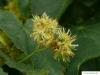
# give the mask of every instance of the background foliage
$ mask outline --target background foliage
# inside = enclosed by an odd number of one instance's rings
[[[68,75],[80,75],[81,71],[86,70],[100,70],[100,24],[100,0],[0,0],[0,42],[3,43],[3,47],[1,43],[0,46],[0,64],[1,66],[0,71],[0,75],[7,75],[7,74],[3,72],[2,65],[6,64],[11,67],[9,69],[13,68],[18,70],[24,74],[24,73],[27,75]],[[53,59],[50,49],[46,49],[45,51],[37,53],[31,58],[26,61],[22,63],[15,63],[17,62],[32,52],[33,48],[35,49],[35,45],[31,38],[29,37],[31,32],[32,24],[32,20],[31,22],[32,15],[40,15],[44,12],[45,12],[50,16],[59,20],[59,23],[67,29],[71,29],[72,33],[77,35],[77,42],[75,42],[79,44],[79,46],[75,52],[75,56],[70,60],[70,63],[64,64]],[[10,75],[9,71],[6,72]]]

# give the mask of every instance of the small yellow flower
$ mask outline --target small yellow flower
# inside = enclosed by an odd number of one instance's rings
[[[33,29],[32,36],[36,42],[40,45],[41,45],[45,47],[47,46],[51,47],[53,52],[54,56],[55,59],[64,61],[65,63],[68,59],[69,61],[69,58],[73,56],[74,54],[72,51],[72,49],[75,49],[78,45],[72,43],[76,40],[76,36],[73,36],[72,37],[71,32],[70,30],[66,31],[68,32],[66,33],[65,29],[59,26],[58,22],[54,19],[49,18],[45,13],[41,16],[34,16],[33,21]]]
[[[76,38],[75,36],[71,36],[70,30],[69,29],[67,33],[66,33],[64,28],[60,28],[59,30],[58,28],[58,32],[56,32],[58,36],[58,38],[56,38],[56,47],[53,47],[54,55],[55,58],[59,60],[63,60],[65,63],[67,59],[68,61],[70,56],[71,58],[74,54],[72,51],[72,49],[76,49],[74,48],[78,46],[76,43],[74,46],[73,42],[77,39]],[[55,46],[55,45],[54,44],[54,46]]]
[[[53,38],[53,36],[52,32],[55,32],[56,28],[58,24],[59,23],[55,20],[51,19],[44,13],[41,17],[37,16],[34,16],[33,19],[33,31],[32,36],[34,36],[34,40],[36,40],[38,44],[39,43],[43,45],[45,44],[46,45],[50,44]]]

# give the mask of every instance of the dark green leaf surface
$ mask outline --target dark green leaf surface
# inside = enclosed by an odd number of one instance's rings
[[[76,55],[71,62],[69,68],[67,72],[69,75],[78,75],[79,69],[82,63],[86,61],[87,60],[100,56],[100,41],[99,43],[100,37],[100,31],[99,33],[100,27],[100,23],[94,23],[90,25],[88,25],[86,24],[82,26],[78,26],[73,28],[75,31],[72,32],[76,32],[78,37],[77,42],[78,40],[79,47],[76,53]]]
[[[63,14],[65,10],[69,5],[72,1],[73,0],[31,0],[31,10],[33,14],[35,14],[39,15],[45,12],[50,16],[58,18],[62,15],[62,12]]]
[[[30,42],[30,36],[27,36],[27,35],[24,30],[23,27],[22,23],[15,17],[17,16],[15,16],[9,12],[4,11],[0,11],[0,29],[2,29],[7,35],[15,45],[18,49],[20,49],[24,52],[28,52],[30,51],[27,51],[32,49],[32,45],[30,44],[31,40]]]
[[[31,15],[30,10],[30,0],[16,0],[17,4],[18,7],[20,11],[22,16],[30,17],[28,16]]]
[[[89,7],[90,7],[95,4],[98,0],[81,0],[82,3]]]
[[[81,71],[99,71],[100,69],[99,70],[99,65],[97,64],[99,64],[97,59],[100,59],[98,58],[94,58],[96,59],[92,59],[84,62],[80,67],[80,71],[79,71],[81,74]]]
[[[33,60],[35,64],[35,69],[38,69],[36,70],[41,69],[46,69],[47,70],[49,75],[63,75],[63,73],[64,69],[62,65],[54,59],[50,50],[49,49],[43,52],[41,52],[37,54],[34,56],[33,55]]]

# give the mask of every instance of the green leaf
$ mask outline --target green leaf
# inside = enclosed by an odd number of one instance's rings
[[[99,1],[100,0],[81,0],[81,2],[85,5],[89,7],[93,6],[95,3]]]
[[[33,24],[32,17],[31,19],[27,19],[25,25],[24,23],[24,27],[23,27],[27,34],[31,34],[33,30],[32,26]]]
[[[2,53],[2,49],[0,49],[0,58],[1,56],[4,60],[4,63],[1,65],[0,63],[0,67],[1,66],[5,64],[7,64],[9,67],[14,68],[24,73],[35,72],[34,70],[34,66],[30,63],[24,64],[26,63],[19,63],[21,64],[17,63],[6,54],[3,52]],[[0,73],[0,75],[1,75],[1,74]]]
[[[26,53],[30,51],[28,50],[32,50],[32,47],[30,37],[31,36],[27,35],[23,28],[23,24],[15,17],[17,16],[15,16],[9,12],[5,11],[0,11],[0,29],[2,29],[7,35],[18,49],[20,49],[24,52]]]
[[[0,49],[0,57],[2,57],[4,61],[3,65],[4,64],[7,64],[13,66],[15,65],[15,61],[12,59],[6,54],[1,50],[3,49]],[[2,66],[2,65],[1,64],[1,66]]]
[[[1,68],[0,68],[0,75],[9,75],[7,74],[1,70],[3,69]]]
[[[35,71],[30,71],[25,74],[27,75],[47,75],[49,74],[45,71],[47,70],[39,70]]]
[[[85,62],[80,66],[80,71],[98,71],[100,70],[99,67],[99,65],[98,65],[100,62],[99,60],[99,63],[97,59],[100,59],[100,58],[94,58],[96,59],[92,59]],[[80,73],[81,73],[82,72],[80,72]]]
[[[100,27],[100,22],[93,23],[92,21],[94,20],[92,20],[87,23],[87,24],[79,26],[78,26],[71,28],[75,30],[72,32],[76,32],[77,36],[78,36],[77,41],[79,42],[77,42],[79,45],[78,49],[75,54],[77,54],[75,56],[70,63],[68,70],[66,73],[70,75],[78,75],[79,69],[82,63],[83,63],[87,60],[95,58],[99,56],[100,56],[100,41],[99,43],[100,37],[100,31],[99,33]],[[92,24],[88,24],[91,23],[92,22]]]
[[[60,18],[60,17],[62,14],[63,12],[64,14],[65,9],[69,6],[72,1],[73,0],[31,0],[30,4],[31,2],[31,10],[33,14],[41,15],[41,14],[45,12],[49,15],[53,17]]]
[[[64,68],[61,64],[61,63],[55,60],[52,55],[53,55],[50,49],[47,50],[42,52],[41,52],[33,56],[34,65],[35,69],[39,70],[40,69],[46,69],[47,70],[49,75],[63,75],[63,72]]]
[[[20,11],[22,16],[30,17],[28,16],[31,15],[30,12],[30,0],[16,0],[17,5]]]

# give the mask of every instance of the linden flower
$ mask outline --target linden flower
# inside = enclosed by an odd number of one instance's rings
[[[63,44],[66,43],[67,43],[68,46],[72,48],[73,47],[74,48],[78,46],[77,44],[73,44],[73,43],[76,39],[76,36],[74,34],[72,37],[71,32],[70,30],[66,31],[68,32],[66,33],[64,28],[61,28],[58,32],[58,40],[62,42]]]
[[[44,13],[41,17],[38,16],[34,16],[33,19],[33,28],[36,28],[32,31],[42,34],[40,33],[49,32],[52,30],[55,30],[56,26],[57,28],[58,22],[55,20],[51,19]]]
[[[74,54],[72,51],[72,49],[75,49],[78,45],[72,43],[76,40],[76,37],[71,35],[70,31],[69,29],[67,33],[66,33],[64,28],[60,27],[57,21],[54,19],[49,18],[45,13],[41,16],[34,16],[33,21],[33,29],[32,36],[37,43],[38,44],[43,46],[44,47],[48,46],[52,48],[52,49],[54,56],[55,59],[64,61],[65,63],[68,59],[69,61],[69,58],[73,56]]]
[[[55,31],[57,27],[58,23],[57,21],[50,18],[44,13],[41,17],[39,16],[34,16],[33,19],[33,31],[32,36],[34,36],[34,40],[38,41],[36,42],[39,43],[43,45],[45,44],[46,45],[50,44],[52,39],[53,39],[53,36],[52,32],[56,32]]]
[[[73,49],[78,46],[77,44],[73,45],[75,44],[71,44],[76,40],[75,37],[76,36],[71,36],[71,34],[69,34],[70,30],[68,30],[67,34],[64,29],[65,28],[61,28],[59,29],[57,35],[58,33],[58,38],[56,38],[57,42],[56,40],[56,47],[53,48],[54,54],[55,59],[62,60],[63,60],[65,63],[67,59],[68,61],[70,56],[71,57],[75,54],[72,52],[72,48]]]

